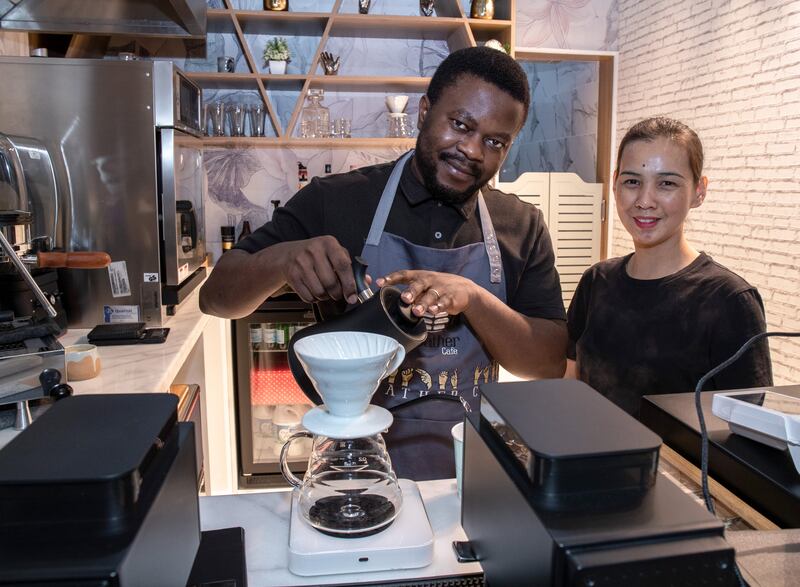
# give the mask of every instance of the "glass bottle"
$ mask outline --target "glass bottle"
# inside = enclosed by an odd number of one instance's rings
[[[305,138],[325,138],[329,136],[330,132],[330,116],[329,109],[320,103],[324,97],[324,90],[320,89],[311,89],[308,93],[308,97],[309,104],[304,107],[302,111],[301,122],[301,127],[307,135]]]
[[[238,238],[237,242],[239,242],[245,238],[247,236],[251,234],[251,229],[249,221],[245,220],[242,225],[242,229]]]

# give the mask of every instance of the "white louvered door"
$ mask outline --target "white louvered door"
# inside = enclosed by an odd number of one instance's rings
[[[568,307],[583,272],[600,259],[602,193],[604,184],[585,183],[574,173],[529,172],[521,175],[513,182],[497,182],[496,187],[504,192],[516,194],[521,200],[534,204],[542,210],[550,233],[561,283],[564,305]],[[499,381],[514,381],[519,379],[501,368]]]
[[[574,173],[527,172],[513,182],[497,182],[496,187],[504,192],[516,194],[521,200],[534,204],[542,210],[550,233],[556,258],[556,266],[559,272],[565,306],[568,306],[583,272],[600,259],[602,184],[585,183]]]
[[[585,183],[575,173],[550,173],[550,205],[548,225],[553,243],[565,307],[568,307],[583,272],[600,259],[602,184]]]

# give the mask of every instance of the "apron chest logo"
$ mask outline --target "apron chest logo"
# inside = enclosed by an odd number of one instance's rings
[[[458,355],[458,347],[461,337],[459,336],[455,336],[437,335],[429,334],[427,339],[423,345],[430,348],[441,348],[441,355]]]

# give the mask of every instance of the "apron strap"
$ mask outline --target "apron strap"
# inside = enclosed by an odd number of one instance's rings
[[[369,231],[365,245],[378,246],[388,218],[393,202],[406,162],[412,157],[414,150],[412,149],[398,160],[391,173],[387,183],[383,191]]]
[[[490,282],[496,284],[501,283],[502,277],[502,261],[498,242],[489,213],[482,194],[479,191],[478,200],[478,206],[485,248],[488,256],[490,268]]]
[[[401,157],[395,165],[383,191],[364,246],[378,246],[385,227],[404,168],[408,160],[413,156],[414,150],[412,149]],[[490,269],[490,282],[495,284],[502,283],[502,261],[498,242],[490,215],[481,192],[478,192],[478,208],[484,244],[489,261]]]

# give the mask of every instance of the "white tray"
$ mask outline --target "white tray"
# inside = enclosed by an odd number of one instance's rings
[[[775,392],[768,389],[753,389],[744,391],[726,392],[714,394],[712,405],[713,414],[728,422],[730,431],[777,449],[788,450],[797,471],[800,472],[800,399],[795,397]]]

